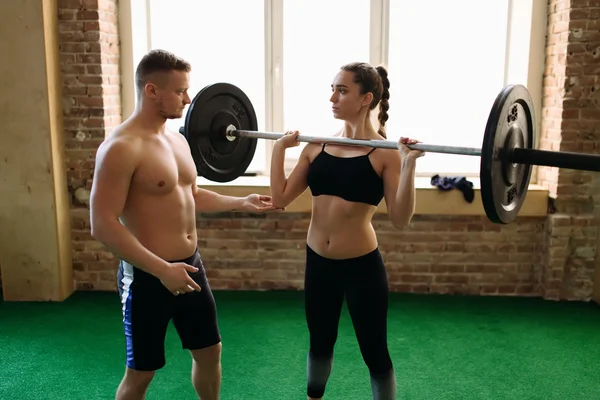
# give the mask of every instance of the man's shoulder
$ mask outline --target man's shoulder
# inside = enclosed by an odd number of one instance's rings
[[[139,141],[143,137],[142,133],[131,121],[125,121],[113,129],[111,133],[107,135],[107,139],[111,138],[112,139],[120,141]]]
[[[136,153],[142,142],[141,136],[123,124],[115,128],[105,139],[100,145],[98,149],[98,157],[109,158],[117,158],[126,157],[131,161],[132,158]]]
[[[174,131],[174,130],[167,127],[166,130],[169,136],[173,137],[175,140],[182,144],[188,145],[188,141],[186,137],[181,133],[178,131]]]
[[[125,124],[121,124],[114,129],[110,134],[105,137],[105,139],[102,143],[105,147],[109,147],[111,148],[115,147],[119,148],[128,147],[139,145],[142,141],[142,136],[136,130]]]

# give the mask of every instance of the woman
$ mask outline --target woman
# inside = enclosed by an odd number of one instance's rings
[[[271,170],[271,194],[274,207],[284,208],[309,187],[313,195],[312,215],[307,237],[305,283],[305,309],[310,338],[310,347],[307,359],[307,395],[310,400],[322,398],[331,371],[341,309],[345,296],[362,356],[370,372],[373,399],[396,399],[396,380],[387,345],[387,324],[388,290],[386,269],[378,248],[377,237],[370,220],[384,197],[388,214],[393,225],[399,229],[409,224],[414,212],[414,178],[416,159],[424,154],[419,151],[412,151],[404,144],[415,144],[416,140],[401,137],[398,143],[399,151],[366,147],[310,143],[305,146],[294,169],[286,179],[284,169],[285,149],[300,144],[296,139],[299,132],[293,130],[274,143]],[[345,122],[337,136],[365,140],[386,138],[385,126],[388,116],[389,82],[386,69],[380,66],[376,68],[366,63],[353,63],[343,66],[333,81],[331,99],[333,116]],[[370,122],[370,112],[379,105],[379,128],[377,132]]]

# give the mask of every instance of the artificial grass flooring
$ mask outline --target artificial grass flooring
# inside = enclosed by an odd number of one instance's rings
[[[505,399],[576,400],[600,399],[600,307],[592,303],[560,303],[527,298],[474,297],[400,294],[394,293],[390,296],[389,324],[389,347],[396,371],[399,399]],[[125,351],[119,299],[117,293],[94,293],[78,292],[63,303],[20,303],[0,302],[0,400],[29,400],[112,399],[124,371]],[[308,337],[304,317],[303,292],[219,292],[215,293],[223,339],[223,375],[221,400],[282,399],[305,399],[306,356]],[[345,307],[342,314],[333,370],[324,399],[354,400],[371,399],[368,371],[362,360],[348,313]],[[146,399],[196,399],[190,381],[191,358],[182,348],[171,324],[166,339],[167,366],[156,374]]]

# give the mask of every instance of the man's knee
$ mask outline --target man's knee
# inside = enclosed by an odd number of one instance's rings
[[[138,371],[127,367],[124,377],[117,390],[116,396],[116,400],[122,400],[136,398],[143,398],[155,374],[155,371]]]
[[[134,370],[127,367],[125,375],[125,380],[128,386],[132,386],[138,389],[143,389],[148,387],[152,381],[155,375],[155,371],[144,371]]]
[[[221,357],[222,343],[220,342],[216,344],[202,349],[191,350],[191,354],[194,361],[201,367],[206,366],[215,365],[220,363]]]

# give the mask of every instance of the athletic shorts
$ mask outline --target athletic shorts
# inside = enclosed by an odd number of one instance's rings
[[[119,265],[117,276],[119,293],[121,298],[126,346],[126,365],[133,370],[152,371],[162,368],[166,363],[164,345],[168,325],[171,320],[179,336],[183,349],[193,350],[205,348],[217,344],[221,341],[214,298],[207,280],[199,252],[197,250],[192,256],[183,260],[175,260],[170,262],[183,262],[198,268],[198,272],[187,272],[203,290],[174,295],[154,276],[122,260]]]

